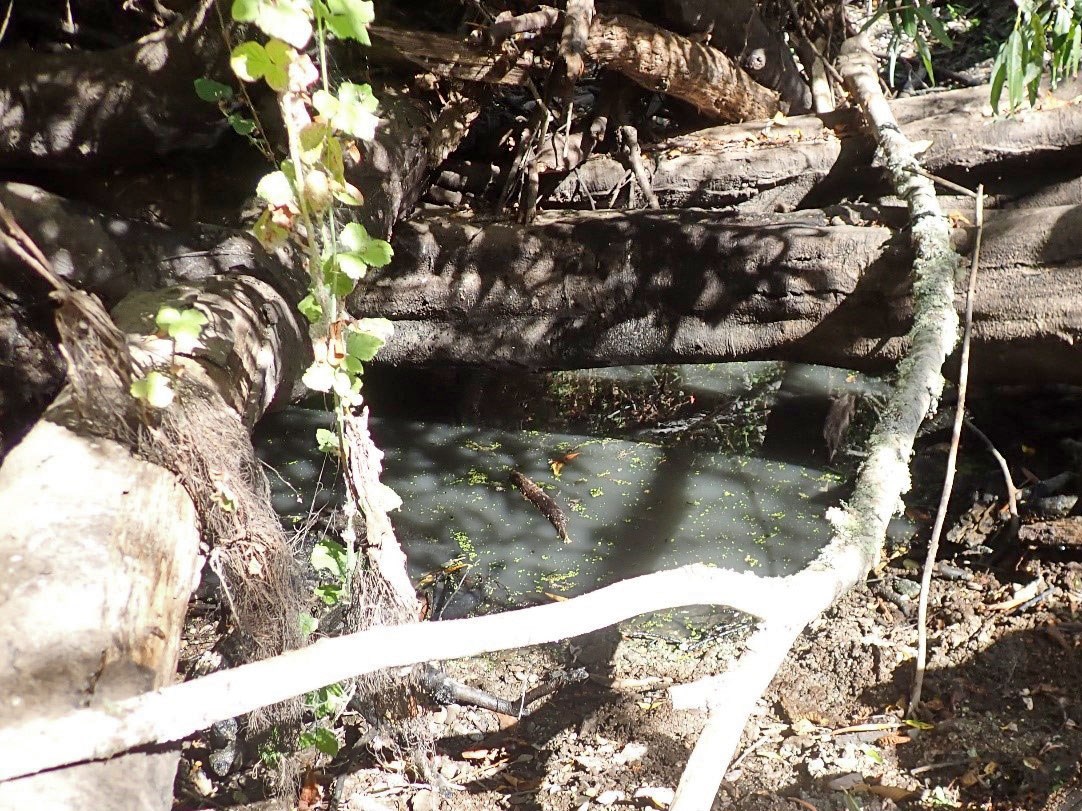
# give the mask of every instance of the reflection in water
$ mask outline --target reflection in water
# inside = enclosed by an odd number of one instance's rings
[[[491,600],[514,602],[535,593],[575,595],[624,578],[698,561],[768,574],[795,572],[812,558],[829,537],[823,512],[843,495],[838,476],[781,462],[582,435],[508,431],[397,420],[373,420],[372,431],[386,454],[384,481],[401,495],[405,506],[392,517],[415,579],[459,561],[468,565],[473,583],[488,583]],[[268,466],[278,513],[303,518],[313,503],[318,508],[336,503],[334,466],[315,449],[315,429],[330,424],[323,412],[292,408],[264,420],[256,443]],[[510,485],[509,474],[516,469],[532,479],[561,504],[567,518],[570,543],[562,543],[545,517]]]

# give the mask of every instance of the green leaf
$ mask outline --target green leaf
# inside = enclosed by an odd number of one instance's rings
[[[379,106],[369,84],[358,85],[348,82],[343,82],[339,89],[338,97],[339,107],[332,120],[332,125],[342,131],[362,140],[370,140],[374,138],[378,117],[374,114]]]
[[[316,14],[323,18],[328,29],[338,38],[356,40],[367,46],[371,44],[368,36],[367,27],[374,19],[373,3],[369,0],[326,0],[315,4]]]
[[[300,629],[303,637],[309,637],[315,633],[318,628],[318,622],[309,612],[300,612],[299,619]]]
[[[260,6],[260,0],[234,0],[232,5],[231,12],[233,19],[239,22],[251,22],[255,20]]]
[[[393,324],[389,320],[381,318],[366,318],[357,320],[348,326],[345,340],[347,354],[363,362],[370,361],[385,344],[393,333]]]
[[[952,48],[953,44],[949,34],[947,30],[930,7],[923,5],[916,5],[915,10],[916,14],[920,16],[921,20],[927,25],[933,36],[942,45],[947,48]]]
[[[313,746],[322,753],[331,757],[336,756],[340,748],[336,737],[332,731],[322,726],[305,731],[298,737],[298,747],[303,748]]]
[[[172,382],[169,377],[157,371],[151,371],[144,377],[134,381],[130,387],[130,392],[133,397],[145,402],[152,407],[160,409],[167,408],[172,402],[175,396],[172,387]]]
[[[325,123],[312,122],[301,129],[299,136],[302,160],[307,164],[315,164],[320,158],[323,152],[325,142],[330,131],[329,125]]]
[[[275,207],[284,206],[298,207],[292,184],[284,171],[275,171],[261,178],[256,186],[256,194],[270,205]]]
[[[322,117],[329,121],[332,119],[339,109],[339,103],[337,98],[331,92],[321,89],[312,94],[312,105]]]
[[[302,49],[308,44],[312,34],[312,24],[307,3],[302,0],[262,0],[259,4],[254,23],[269,36],[283,41],[298,49]]]
[[[347,205],[354,206],[362,206],[364,201],[361,192],[354,185],[346,182],[332,186],[334,198]]]
[[[1005,48],[1001,48],[993,64],[991,81],[990,86],[990,104],[994,113],[998,113],[999,104],[1006,77],[1006,73]]]
[[[332,584],[323,584],[314,588],[314,591],[324,604],[331,606],[338,604],[341,600],[343,595],[343,590],[340,585]]]
[[[311,293],[298,303],[298,310],[303,314],[310,323],[315,324],[322,318],[323,314],[322,308]]]
[[[388,264],[391,260],[393,256],[393,251],[391,246],[388,242],[378,239],[373,239],[369,244],[362,252],[362,257],[367,264],[374,267],[382,267]]]
[[[330,294],[338,298],[344,298],[352,292],[356,285],[356,281],[352,279],[344,273],[332,268],[324,270],[324,280]]]
[[[368,270],[368,266],[359,254],[352,252],[342,252],[335,255],[335,260],[340,271],[354,281],[359,281],[364,277]]]
[[[1021,104],[1023,96],[1023,45],[1020,32],[1016,30],[1011,33],[1005,46],[1007,50],[1007,58],[1006,62],[1008,97],[1011,110],[1017,109]]]
[[[337,369],[334,375],[333,391],[339,397],[343,399],[349,400],[354,391],[353,385],[355,378],[346,371],[341,369]]]
[[[231,114],[226,118],[233,130],[238,134],[244,136],[251,135],[255,130],[256,126],[253,120],[238,114]]]
[[[203,327],[207,322],[206,316],[197,309],[192,308],[179,311],[171,307],[164,307],[159,312],[156,318],[157,325],[173,339],[176,351],[182,353],[190,353],[198,344],[198,340]]]
[[[193,84],[197,96],[204,101],[214,103],[231,100],[234,92],[231,86],[203,77],[194,80]]]
[[[271,209],[265,209],[252,227],[252,232],[263,247],[271,250],[285,242],[288,237],[288,230],[274,222]]]
[[[235,74],[244,81],[249,82],[258,81],[270,67],[270,60],[264,47],[259,43],[252,41],[246,41],[235,47],[230,56],[230,64]]]
[[[351,222],[344,226],[339,233],[338,241],[340,246],[346,251],[359,252],[364,250],[372,240],[363,224],[355,222]]]
[[[335,576],[340,580],[351,574],[348,551],[344,546],[328,538],[324,538],[314,545],[310,558],[311,565],[317,571],[325,571]]]
[[[339,245],[344,249],[343,254],[352,254],[367,265],[375,267],[381,267],[389,263],[393,255],[393,250],[388,242],[370,236],[364,226],[359,223],[348,223],[339,234]]]
[[[288,66],[295,52],[283,41],[273,38],[265,46],[253,41],[247,41],[235,47],[230,56],[230,64],[235,74],[245,82],[256,82],[262,77],[276,93],[285,90],[288,84]]]
[[[316,438],[318,449],[322,452],[328,454],[337,454],[341,451],[339,437],[337,433],[328,429],[321,428],[316,430]]]
[[[324,361],[317,361],[310,366],[305,372],[302,377],[302,383],[311,390],[326,392],[330,391],[334,385],[335,373],[334,369]]]

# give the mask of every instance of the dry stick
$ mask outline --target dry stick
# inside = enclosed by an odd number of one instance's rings
[[[1019,519],[1017,500],[1018,490],[1015,485],[1007,462],[987,435],[968,418],[965,418],[965,424],[985,445],[1001,469],[1007,491],[1008,509],[1012,519]]]
[[[325,638],[307,647],[131,698],[74,711],[54,718],[40,718],[0,728],[0,782],[76,762],[109,757],[138,745],[178,740],[212,724],[350,678],[382,670],[562,640],[602,628],[643,613],[693,605],[721,604],[766,619],[786,606],[794,592],[786,579],[765,579],[748,572],[736,572],[697,564],[624,581],[571,600],[494,615],[446,622],[384,626],[340,637]]]
[[[952,491],[961,432],[965,411],[975,286],[983,228],[983,185],[979,185],[977,190],[975,243],[970,265],[967,291],[956,408],[941,497],[928,548],[919,595],[917,624],[918,640],[915,675],[908,707],[908,715],[915,718],[919,708],[926,666],[927,652],[927,616],[930,585],[949,500]]]
[[[954,287],[958,258],[950,246],[950,226],[938,203],[931,182],[915,173],[917,150],[901,132],[879,87],[876,62],[862,37],[846,41],[839,59],[849,90],[871,125],[898,195],[908,202],[915,250],[914,321],[909,334],[909,353],[899,366],[897,382],[869,443],[869,452],[847,508],[828,511],[835,534],[826,550],[802,572],[786,580],[788,612],[780,608],[749,640],[748,650],[728,673],[669,690],[675,708],[708,707],[710,714],[681,779],[670,811],[697,811],[710,807],[737,746],[744,723],[801,628],[833,603],[838,596],[864,577],[877,560],[887,525],[909,483],[908,466],[917,430],[942,392],[943,380],[940,370],[957,339],[958,321],[954,306]]]
[[[573,86],[584,72],[585,64],[584,56],[586,52],[590,26],[595,12],[593,0],[568,0],[565,13],[565,22],[561,36],[559,52],[565,66],[568,83]]]
[[[660,204],[656,195],[652,190],[651,181],[644,166],[635,127],[627,125],[620,127],[619,131],[627,151],[629,164],[650,209],[660,210]]]
[[[494,43],[498,44],[520,33],[535,33],[555,25],[559,19],[559,11],[554,7],[542,5],[535,11],[515,16],[498,17],[489,30],[489,36]]]

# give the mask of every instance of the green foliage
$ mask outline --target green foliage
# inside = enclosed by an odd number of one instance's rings
[[[288,87],[288,70],[292,55],[295,53],[285,41],[278,39],[272,39],[265,46],[253,41],[247,41],[235,47],[230,56],[230,64],[235,74],[245,82],[255,82],[262,78],[276,92],[283,92]]]
[[[333,35],[341,39],[353,39],[366,46],[371,45],[366,26],[374,20],[373,2],[369,0],[317,0],[314,4],[315,15]]]
[[[350,583],[357,564],[356,553],[342,545],[328,538],[324,538],[313,547],[310,560],[314,570],[330,575],[332,582],[318,586],[316,592],[327,606],[336,605],[348,596]]]
[[[269,36],[283,41],[296,48],[304,48],[312,37],[312,12],[310,3],[306,0],[234,0],[232,7],[232,17],[239,22],[252,22]]]
[[[234,92],[232,87],[204,77],[201,77],[194,80],[194,88],[197,95],[201,100],[212,103],[227,102],[233,99]]]
[[[207,322],[206,316],[201,312],[193,308],[181,310],[173,307],[162,307],[157,314],[155,320],[158,329],[174,341],[174,351],[181,353],[190,353],[198,344],[198,340],[203,327]]]
[[[331,454],[336,454],[340,453],[341,449],[339,438],[337,433],[328,429],[321,428],[316,430],[316,439],[319,450],[324,453]]]
[[[953,43],[947,30],[933,8],[931,0],[882,0],[874,17],[866,24],[865,29],[884,15],[888,17],[892,30],[892,35],[888,46],[889,58],[889,73],[892,83],[899,51],[904,43],[911,42],[915,48],[930,78],[934,83],[934,71],[929,41],[935,41],[944,47],[951,48]]]
[[[174,399],[174,392],[172,386],[172,380],[166,375],[156,370],[150,372],[145,376],[131,383],[130,392],[132,396],[154,408],[163,409],[168,407]]]
[[[1041,79],[1047,62],[1053,88],[1065,78],[1077,73],[1082,55],[1082,7],[1073,0],[1016,0],[1017,10],[1013,30],[998,52],[992,71],[991,105],[997,112],[1006,88],[1008,111],[1018,110],[1026,100],[1031,106],[1036,102]]]
[[[333,757],[339,752],[340,745],[333,731],[324,726],[317,726],[302,733],[297,740],[300,748],[314,747],[323,754]]]

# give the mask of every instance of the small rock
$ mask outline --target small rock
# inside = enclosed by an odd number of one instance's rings
[[[417,792],[410,801],[410,807],[411,811],[437,811],[440,806],[439,796],[435,792],[425,789]]]
[[[603,792],[596,798],[596,802],[600,805],[605,806],[609,806],[625,799],[626,796],[625,792],[618,790],[609,790],[604,792]]]
[[[657,787],[643,786],[636,790],[633,796],[636,799],[644,799],[653,805],[655,808],[662,809],[668,808],[672,803],[675,793],[674,789],[663,787]]]

